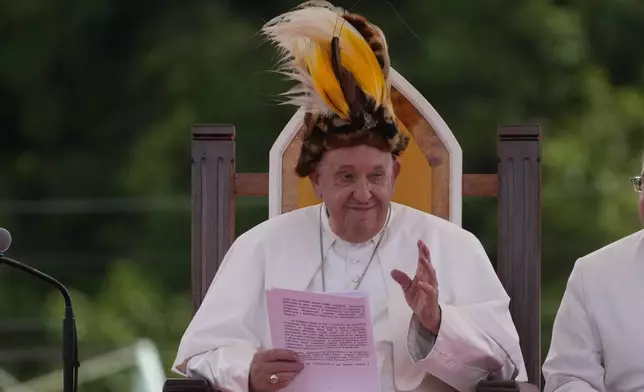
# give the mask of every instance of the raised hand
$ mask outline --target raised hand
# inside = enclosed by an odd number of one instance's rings
[[[272,349],[270,350],[262,351],[255,354],[251,363],[249,377],[249,384],[251,392],[274,392],[287,386],[305,366],[299,360],[295,352],[287,349]]]
[[[394,269],[391,273],[392,278],[400,285],[404,293],[406,301],[423,326],[437,336],[440,326],[441,318],[441,314],[438,302],[438,284],[435,270],[431,263],[430,253],[428,248],[420,239],[417,243],[419,255],[416,273],[413,279],[400,270]]]

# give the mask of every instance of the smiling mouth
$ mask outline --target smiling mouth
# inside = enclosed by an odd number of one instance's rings
[[[363,211],[372,209],[376,207],[376,205],[370,205],[372,206],[366,205],[362,206],[362,205],[358,206],[350,206],[349,209],[356,210],[358,210]]]

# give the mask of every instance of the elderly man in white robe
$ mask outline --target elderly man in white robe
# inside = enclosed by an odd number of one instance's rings
[[[202,304],[182,338],[173,370],[183,375],[206,378],[215,388],[225,391],[275,392],[287,386],[304,369],[295,352],[271,347],[265,295],[266,289],[277,288],[323,292],[363,291],[369,296],[382,391],[475,391],[478,382],[489,378],[527,380],[517,332],[508,310],[509,300],[480,242],[472,234],[447,221],[391,201],[400,165],[398,158],[409,142],[399,129],[389,96],[389,59],[382,31],[359,15],[345,13],[318,2],[298,8],[267,23],[262,31],[281,48],[288,74],[301,83],[296,90],[303,93],[292,101],[309,109],[305,118],[306,129],[296,173],[309,178],[323,203],[271,218],[240,236],[230,248]]]
[[[554,323],[550,349],[543,367],[546,392],[573,392],[644,391],[644,277],[644,230],[640,230],[577,260],[570,276]],[[643,187],[644,161],[641,173],[631,179],[632,185],[639,194],[639,219],[644,223],[644,198]]]

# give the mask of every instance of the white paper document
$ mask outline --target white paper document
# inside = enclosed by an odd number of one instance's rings
[[[330,294],[278,289],[271,289],[266,292],[268,315],[270,325],[273,348],[284,348],[296,351],[304,364],[304,368],[291,384],[281,390],[287,392],[380,392],[379,373],[375,348],[369,301],[366,295],[358,292]]]

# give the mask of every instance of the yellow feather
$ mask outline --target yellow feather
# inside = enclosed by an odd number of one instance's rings
[[[340,34],[341,64],[350,72],[354,75],[360,88],[368,95],[375,99],[378,106],[382,104],[385,98],[386,92],[385,80],[384,75],[375,55],[363,37],[353,29],[346,26],[342,26]]]
[[[387,105],[389,86],[376,57],[366,41],[358,31],[335,11],[327,8],[319,7],[305,7],[275,18],[266,24],[263,31],[286,52],[282,56],[286,65],[291,71],[307,73],[307,78],[295,78],[300,82],[306,79],[303,90],[310,90],[306,94],[310,96],[297,102],[303,102],[324,112],[330,110],[343,119],[349,119],[349,108],[333,69],[330,50],[330,43],[334,35],[339,35],[340,57],[340,65],[353,75],[358,87],[369,97],[375,101],[376,106]],[[315,101],[323,102],[328,107],[323,107]]]
[[[386,83],[384,75],[375,55],[363,37],[351,29],[343,28],[340,35],[340,51],[341,65],[354,75],[359,87],[363,90],[365,94],[373,98],[378,106],[382,105],[386,99]],[[323,47],[320,43],[314,42],[314,58],[305,55],[309,71],[312,77],[314,87],[332,111],[342,118],[349,119],[349,108],[333,69],[330,52],[330,44]]]
[[[349,106],[344,96],[339,83],[336,77],[332,67],[330,52],[329,48],[323,49],[321,45],[317,43],[313,43],[315,50],[314,58],[308,57],[306,59],[309,71],[312,78],[314,87],[318,92],[320,96],[334,113],[344,119],[349,119]]]

